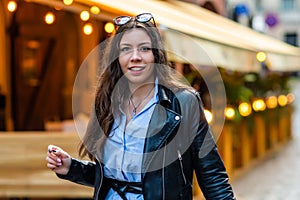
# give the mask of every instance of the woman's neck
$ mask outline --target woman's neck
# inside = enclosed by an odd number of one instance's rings
[[[142,85],[134,85],[132,84],[128,87],[130,88],[130,92],[131,96],[130,94],[131,99],[139,100],[145,98],[145,96],[149,96],[149,92],[151,92],[152,91],[154,87],[154,83],[146,83]]]
[[[133,117],[138,114],[147,103],[153,96],[154,94],[154,89],[155,85],[152,81],[152,83],[148,83],[143,85],[132,87],[134,85],[131,85],[130,89],[131,93],[128,100],[128,104],[124,105],[126,108],[127,122]]]

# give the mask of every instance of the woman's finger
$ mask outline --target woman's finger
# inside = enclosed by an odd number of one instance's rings
[[[53,152],[49,153],[48,151],[47,157],[48,157],[54,161],[58,163],[61,163],[62,162],[60,156]]]
[[[60,150],[60,148],[54,145],[50,144],[49,146],[48,144],[48,152],[50,153],[54,153],[59,150]]]
[[[61,159],[57,158],[52,158],[49,156],[47,156],[46,159],[47,163],[48,163],[57,167],[61,166],[62,164]]]
[[[65,158],[69,158],[70,157],[68,153],[65,152],[65,151],[58,147],[53,145],[49,145],[48,148],[48,153],[53,154],[51,155],[55,155],[61,159]]]

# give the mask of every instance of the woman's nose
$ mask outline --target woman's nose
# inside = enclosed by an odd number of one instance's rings
[[[141,60],[141,56],[139,50],[138,49],[134,49],[131,56],[131,61]]]

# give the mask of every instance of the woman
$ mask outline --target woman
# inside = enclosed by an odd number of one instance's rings
[[[144,13],[135,17],[121,16],[114,19],[115,24],[119,26],[107,49],[103,63],[105,69],[100,77],[96,94],[94,111],[92,115],[79,152],[82,157],[88,155],[93,161],[85,161],[74,159],[66,152],[54,145],[49,145],[47,157],[47,167],[54,171],[61,178],[82,184],[94,187],[94,199],[134,199],[157,200],[161,199],[170,200],[181,199],[185,200],[192,199],[192,191],[193,175],[195,171],[198,182],[206,199],[216,200],[223,199],[234,199],[233,191],[228,181],[228,177],[209,128],[204,116],[202,104],[198,94],[190,87],[183,85],[169,66],[161,38],[151,13]]]

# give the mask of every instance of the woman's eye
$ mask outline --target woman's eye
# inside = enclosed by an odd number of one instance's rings
[[[140,50],[142,52],[146,52],[151,50],[151,48],[149,47],[144,46],[146,47],[141,47]]]
[[[132,49],[129,47],[124,47],[119,50],[122,52],[128,52]]]

